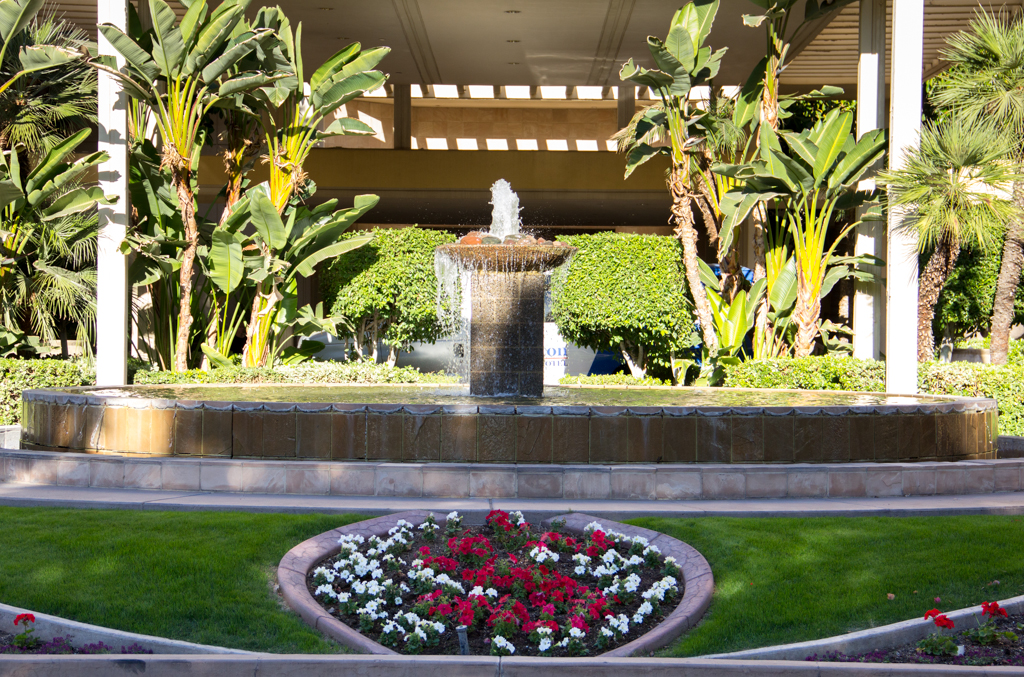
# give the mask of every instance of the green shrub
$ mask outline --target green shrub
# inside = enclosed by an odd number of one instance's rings
[[[454,242],[456,237],[449,232],[416,228],[397,229],[374,229],[374,241],[334,260],[321,276],[321,286],[325,308],[329,308],[332,315],[342,315],[353,324],[357,351],[362,358],[374,353],[379,339],[391,348],[389,363],[393,366],[400,350],[407,350],[411,341],[435,342],[444,331],[437,313],[437,280],[434,268],[434,251],[438,246]],[[349,237],[366,234],[359,231],[342,237]]]
[[[953,336],[960,336],[989,332],[996,284],[1001,262],[1001,251],[985,254],[968,250],[961,253],[956,265],[946,282],[936,307],[933,329],[937,338],[942,336],[943,328],[949,325]],[[1024,321],[1024,283],[1017,290],[1014,306],[1015,324]]]
[[[565,375],[560,380],[560,384],[571,385],[604,385],[627,386],[654,386],[671,385],[671,382],[649,376],[637,378],[625,373],[617,373],[613,374],[589,375]]]
[[[210,371],[194,370],[183,372],[157,371],[139,371],[135,373],[134,384],[164,384],[287,383],[357,383],[374,384],[397,383],[448,383],[457,382],[457,378],[437,373],[424,373],[412,367],[396,367],[364,361],[348,362],[310,362],[288,367],[260,368],[231,367],[214,369]]]
[[[609,350],[617,353],[637,367],[632,372],[637,377],[653,366],[666,369],[671,351],[679,352],[693,345],[694,315],[687,295],[680,243],[673,237],[609,233],[559,237],[578,249],[569,266],[560,269],[552,276],[553,316],[562,336],[569,342],[598,351]]]
[[[21,391],[29,389],[68,387],[94,384],[95,380],[93,371],[82,362],[48,359],[12,359],[0,358],[0,425],[16,425],[20,423],[21,411]]]
[[[1024,340],[1010,340],[1007,358],[1009,364],[1017,364],[1024,365]],[[956,341],[956,347],[961,348],[990,348],[990,337],[963,339]]]
[[[734,387],[867,391],[884,391],[885,362],[838,356],[817,356],[805,358],[756,361],[747,361],[729,368],[724,385]],[[1024,379],[1024,364],[1018,363],[1000,367],[966,362],[947,363],[931,362],[919,365],[918,374],[919,392],[926,393],[970,397],[985,397],[997,400],[999,408],[999,430],[1002,435],[1024,435],[1024,395],[1020,389]]]

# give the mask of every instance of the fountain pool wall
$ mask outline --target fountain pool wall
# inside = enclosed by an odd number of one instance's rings
[[[121,455],[365,462],[571,464],[752,464],[954,461],[996,458],[997,409],[995,400],[929,396],[905,397],[858,393],[670,388],[625,389],[563,388],[543,400],[507,401],[440,395],[437,387],[262,386],[134,386],[120,389],[76,388],[23,392],[23,449]]]

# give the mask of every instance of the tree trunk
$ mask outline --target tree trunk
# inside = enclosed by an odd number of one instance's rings
[[[646,370],[644,366],[644,359],[642,347],[636,348],[637,355],[633,355],[633,347],[623,340],[620,344],[620,351],[623,358],[630,371],[632,378],[641,379],[646,376]]]
[[[398,346],[389,346],[389,353],[387,359],[387,366],[390,368],[395,368],[399,355],[400,351]]]
[[[759,202],[753,210],[751,221],[754,228],[754,262],[753,281],[755,282],[767,276],[764,235],[767,222],[767,208],[763,202]],[[755,318],[754,349],[756,358],[767,358],[758,347],[759,341],[764,348],[764,342],[767,336],[767,332],[772,330],[769,326],[768,315],[769,311],[768,294],[764,293],[761,298],[755,312]]]
[[[264,283],[260,283],[257,287],[257,292],[254,299],[246,332],[246,341],[243,351],[243,365],[250,367],[261,367],[266,365],[266,356],[265,343],[259,335],[262,329],[262,317],[265,310],[263,303],[264,299],[263,288]],[[255,351],[259,351],[258,355]]]
[[[1014,305],[1016,292],[1024,265],[1024,224],[1019,217],[1008,224],[1004,245],[1001,265],[997,281],[990,334],[991,338],[990,351],[991,363],[997,365],[1006,365],[1009,346],[1009,335],[1014,315]],[[1024,182],[1019,181],[1014,184],[1014,201],[1018,207],[1024,207]]]
[[[187,167],[172,168],[172,182],[176,190],[184,226],[187,245],[183,253],[179,274],[180,293],[179,322],[174,355],[174,370],[180,372],[187,371],[189,367],[189,342],[193,319],[191,311],[191,298],[194,279],[194,264],[198,243],[199,234],[195,216],[195,206],[191,186],[191,172]]]
[[[705,346],[712,355],[717,351],[718,347],[710,304],[700,278],[697,249],[697,234],[693,224],[693,215],[689,190],[685,179],[679,168],[673,168],[670,178],[670,190],[673,198],[672,211],[676,225],[675,232],[683,246],[684,270],[694,303]]]
[[[802,273],[798,268],[798,284],[797,297],[793,315],[794,320],[797,324],[797,329],[794,348],[794,358],[806,357],[810,355],[813,348],[813,344],[818,332],[818,321],[820,317],[821,304],[819,295],[813,292],[805,282]]]
[[[918,317],[918,334],[917,341],[919,362],[926,362],[934,359],[934,337],[932,329],[935,307],[945,283],[953,268],[960,252],[959,243],[955,241],[950,242],[942,239],[930,257],[920,277],[919,286]]]

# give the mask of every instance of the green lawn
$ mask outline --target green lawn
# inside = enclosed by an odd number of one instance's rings
[[[0,507],[0,602],[89,623],[163,637],[242,649],[286,653],[337,653],[341,648],[304,624],[298,616],[282,608],[270,588],[270,580],[281,557],[296,544],[312,536],[364,518],[352,515],[253,514],[229,512],[172,512],[113,510],[83,510]]]
[[[821,638],[922,616],[930,608],[937,607],[945,611],[1024,594],[1024,517],[967,516],[963,517],[766,519],[734,518],[667,519],[659,518],[635,519],[629,523],[667,533],[694,546],[709,560],[716,579],[713,602],[702,623],[661,655],[688,656],[731,651]],[[1000,585],[987,585],[997,579]]]
[[[340,651],[281,606],[269,588],[272,572],[287,549],[310,536],[361,519],[356,516],[0,508],[0,602],[114,628],[215,645],[274,652],[319,653]],[[630,521],[678,537],[700,550],[710,562],[717,582],[714,600],[703,622],[664,654],[688,656],[818,638],[917,617],[934,606],[949,610],[1024,593],[1024,517],[974,516],[970,517],[770,519],[726,518],[673,519],[651,518]]]

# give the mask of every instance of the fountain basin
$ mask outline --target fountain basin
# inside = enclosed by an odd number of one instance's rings
[[[678,388],[607,388],[563,387],[544,389],[543,398],[476,398],[462,386],[218,385],[181,385],[24,391],[22,446],[35,450],[140,455],[254,459],[474,463],[582,464],[730,463],[735,464],[954,461],[995,458],[998,430],[996,401],[985,399],[814,391]]]
[[[436,250],[467,269],[494,272],[542,272],[554,269],[569,260],[577,248],[558,243],[543,245],[474,245],[452,244],[439,246]]]

